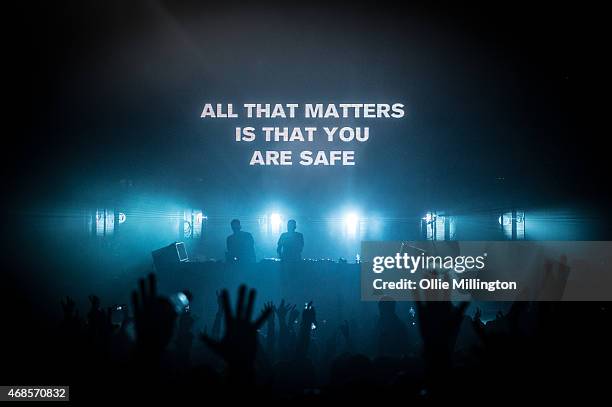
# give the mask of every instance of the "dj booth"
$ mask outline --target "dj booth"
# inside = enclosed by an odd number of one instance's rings
[[[165,258],[154,251],[153,256],[157,272],[160,292],[168,295],[186,289],[190,290],[194,295],[192,308],[199,313],[203,313],[208,318],[213,316],[217,309],[216,292],[225,288],[229,290],[232,304],[234,304],[238,287],[242,284],[257,290],[256,308],[260,309],[264,302],[271,301],[277,304],[283,299],[293,304],[298,304],[298,310],[306,302],[313,301],[314,306],[329,318],[336,318],[351,313],[352,309],[360,303],[360,264],[340,262],[328,260],[306,260],[295,262],[283,262],[271,259],[263,260],[256,263],[223,262],[215,261],[177,261],[175,251],[164,248],[170,255]]]

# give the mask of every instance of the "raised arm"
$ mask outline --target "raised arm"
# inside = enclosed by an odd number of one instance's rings
[[[282,251],[282,247],[284,243],[284,234],[280,234],[282,235],[280,236],[277,244],[277,253],[279,258],[281,257]]]

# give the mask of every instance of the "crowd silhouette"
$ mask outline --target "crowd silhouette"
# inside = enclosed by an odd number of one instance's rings
[[[235,296],[225,289],[210,292],[218,300],[214,320],[200,321],[202,329],[194,329],[199,318],[194,307],[178,307],[171,299],[158,295],[156,276],[152,274],[139,281],[128,307],[104,307],[101,298],[89,295],[89,310],[82,314],[71,297],[61,300],[63,318],[51,336],[42,336],[27,345],[43,347],[52,353],[57,365],[51,369],[54,382],[71,384],[72,399],[89,399],[93,394],[97,399],[162,400],[221,397],[225,399],[270,400],[399,400],[423,402],[447,399],[523,400],[526,394],[534,393],[549,399],[564,398],[567,394],[590,395],[604,391],[610,357],[609,309],[606,303],[517,302],[485,324],[480,310],[466,316],[467,303],[416,301],[405,316],[391,298],[382,298],[379,303],[361,303],[362,307],[378,307],[378,315],[375,321],[361,321],[352,316],[334,321],[318,319],[317,305],[305,299],[266,301],[261,309],[256,309],[256,290],[242,285]],[[183,294],[196,305],[198,300],[186,289]]]

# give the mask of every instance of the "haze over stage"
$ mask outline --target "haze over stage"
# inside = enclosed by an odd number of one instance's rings
[[[609,239],[611,198],[605,185],[610,153],[600,145],[601,130],[592,128],[606,105],[590,92],[601,90],[601,67],[586,63],[606,49],[597,32],[607,24],[594,22],[586,30],[568,30],[577,21],[591,21],[579,10],[540,4],[507,8],[493,3],[471,7],[459,3],[435,9],[375,3],[315,6],[312,2],[245,5],[228,2],[202,6],[201,2],[126,2],[110,0],[101,5],[87,2],[73,2],[15,5],[19,10],[6,14],[20,21],[13,36],[21,41],[17,75],[8,84],[17,88],[12,102],[19,131],[8,133],[19,145],[7,145],[9,161],[3,197],[10,209],[5,212],[5,247],[14,266],[14,278],[26,289],[56,300],[58,296],[85,287],[99,287],[105,296],[125,297],[135,278],[150,269],[150,252],[177,240],[186,210],[199,210],[208,217],[203,238],[188,242],[190,254],[222,259],[229,221],[238,216],[256,236],[258,258],[272,256],[277,235],[260,230],[260,220],[274,214],[297,219],[306,240],[306,257],[355,259],[357,239],[345,239],[346,229],[361,239],[419,239],[421,220],[432,210],[457,215],[457,235],[469,239],[508,239],[507,214],[513,209],[526,210],[527,239]],[[234,142],[235,124],[201,119],[204,103],[241,104],[266,102],[284,104],[322,103],[323,110],[343,103],[404,104],[403,119],[364,119],[376,122],[376,132],[365,145],[355,144],[358,166],[248,166],[253,147]],[[98,239],[88,222],[97,212],[127,215],[111,239]],[[275,117],[273,127],[305,127],[311,124]],[[336,117],[313,119],[318,128],[339,122]],[[340,118],[347,126],[356,127],[355,117]],[[346,213],[359,214],[358,221],[345,222]],[[312,151],[323,149],[314,141]]]
[[[546,208],[576,202],[609,206],[597,175],[606,173],[605,149],[594,148],[596,131],[587,129],[600,108],[583,93],[596,87],[597,72],[587,71],[580,56],[599,53],[592,36],[583,31],[568,34],[566,22],[578,18],[566,10],[533,5],[527,17],[519,8],[495,13],[496,6],[473,8],[450,4],[436,12],[412,5],[407,11],[392,5],[327,5],[324,11],[297,4],[245,5],[233,8],[164,2],[149,4],[138,2],[126,9],[122,1],[110,1],[102,9],[90,4],[42,5],[36,14],[24,10],[24,32],[45,32],[26,46],[21,64],[36,71],[23,80],[34,90],[30,109],[21,109],[25,134],[20,137],[21,146],[11,153],[19,177],[9,198],[19,207],[26,205],[49,207],[61,200],[107,201],[125,193],[120,180],[133,184],[138,193],[163,193],[179,201],[201,203],[211,212],[249,213],[253,204],[275,200],[317,217],[324,209],[358,200],[361,207],[375,204],[392,216],[420,216],[433,208],[489,209],[513,204]],[[252,148],[234,145],[232,127],[219,122],[205,123],[200,117],[204,103],[217,101],[237,107],[245,103],[321,103],[325,106],[359,102],[405,104],[405,118],[377,124],[376,136],[355,153],[362,158],[357,166],[338,167],[248,168]],[[318,196],[316,201],[305,202],[303,196]],[[69,18],[76,13],[97,18]],[[232,31],[219,21],[232,21]],[[321,118],[318,127],[330,124]]]

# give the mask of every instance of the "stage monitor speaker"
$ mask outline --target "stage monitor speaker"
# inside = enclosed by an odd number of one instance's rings
[[[172,267],[179,263],[188,261],[188,257],[184,242],[175,242],[167,246],[152,252],[153,261],[156,269],[158,272]]]

